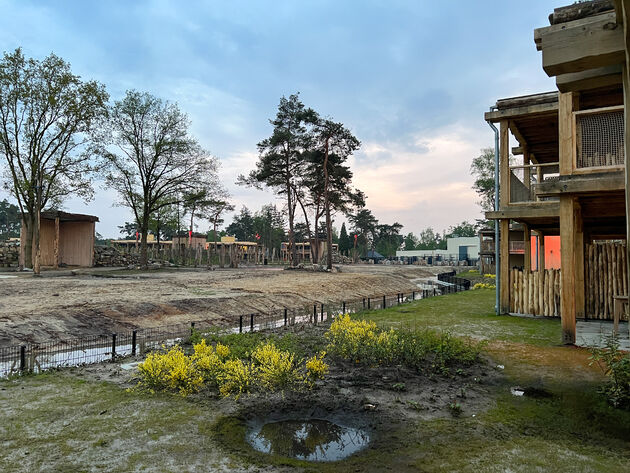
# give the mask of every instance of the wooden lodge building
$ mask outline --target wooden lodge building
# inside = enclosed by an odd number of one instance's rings
[[[94,265],[95,222],[99,221],[98,217],[90,215],[76,214],[53,210],[40,212],[40,266],[47,266],[56,268],[62,265],[90,267]],[[22,224],[20,240],[20,266],[25,267],[24,254],[26,238],[25,225]],[[33,244],[33,255],[37,249]]]
[[[627,198],[628,181],[625,157],[630,143],[628,128],[628,102],[630,98],[630,0],[595,0],[555,9],[550,16],[550,25],[533,31],[536,48],[542,52],[542,68],[551,77],[556,78],[557,91],[498,100],[484,118],[492,125],[498,125],[499,147],[499,208],[485,215],[497,222],[499,229],[499,311],[561,316],[564,343],[571,344],[576,342],[576,318],[612,319],[615,305],[628,295]],[[515,224],[522,227],[523,262],[531,261],[532,245],[523,244],[536,235],[537,246],[533,248],[540,257],[538,265],[518,264],[511,257]],[[544,236],[559,235],[561,270],[551,270],[546,267]],[[510,152],[517,158],[517,162],[510,163]]]

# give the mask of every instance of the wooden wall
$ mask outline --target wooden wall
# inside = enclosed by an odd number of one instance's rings
[[[60,262],[71,266],[93,266],[94,239],[94,231],[95,227],[93,222],[84,222],[60,222],[60,240],[59,244]],[[54,221],[53,224],[53,240],[54,238]],[[49,264],[42,261],[42,264]]]
[[[628,279],[626,257],[626,242],[614,241],[603,241],[585,245],[585,301],[586,317],[591,318],[613,320],[613,295],[628,295]]]
[[[534,271],[528,272],[516,269],[510,270],[510,312],[535,315],[552,316],[560,316],[560,293],[561,287],[560,270],[549,269],[542,271]]]

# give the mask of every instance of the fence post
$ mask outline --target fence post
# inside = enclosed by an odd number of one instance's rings
[[[320,319],[322,323],[324,319],[324,305],[322,302],[321,307],[321,317]]]
[[[116,361],[115,360],[116,354],[116,341],[117,335],[118,334],[114,333],[112,335],[112,362]]]
[[[412,301],[415,301],[415,291],[412,291]]]
[[[286,307],[284,310],[284,326],[287,326],[288,320],[288,311]]]
[[[366,300],[364,297],[362,301],[363,303],[363,309],[367,308],[366,307]]]
[[[367,300],[367,308],[369,309],[371,308],[370,297],[368,297]]]
[[[342,311],[344,315],[346,312],[346,303],[347,302],[343,301],[342,306]]]
[[[386,297],[387,296],[383,295],[383,304],[382,309],[385,309],[386,307]]]
[[[314,304],[313,309],[313,323],[316,324],[317,324],[317,304]]]
[[[243,317],[241,314],[239,317],[239,333],[242,333],[243,331]]]
[[[194,332],[195,328],[195,323],[193,320],[191,323],[191,336]]]
[[[26,347],[27,346],[23,345],[20,348],[20,372],[24,372],[26,369]]]
[[[254,315],[252,312],[250,320],[250,332],[253,332],[254,330]]]
[[[132,332],[132,356],[136,356],[136,348],[137,336],[137,332],[138,331],[134,330]]]

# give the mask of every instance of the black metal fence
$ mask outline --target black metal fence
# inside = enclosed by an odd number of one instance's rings
[[[186,340],[194,330],[205,332],[215,331],[219,333],[244,333],[278,328],[300,324],[320,324],[330,321],[340,314],[388,308],[417,300],[468,290],[471,286],[469,281],[454,277],[444,281],[440,279],[439,284],[429,280],[426,286],[415,291],[381,295],[330,303],[314,302],[310,305],[293,308],[284,308],[265,313],[251,313],[235,316],[231,325],[216,326],[216,321],[200,321],[133,330],[105,335],[89,336],[65,340],[6,347],[0,347],[0,378],[13,374],[28,372],[39,372],[50,369],[96,363],[128,356],[136,356],[165,345],[173,345]]]
[[[451,284],[457,286],[458,290],[454,292],[457,292],[463,290],[470,290],[471,281],[467,279],[456,277],[456,271],[449,272],[443,273],[437,275],[438,280],[444,283]]]

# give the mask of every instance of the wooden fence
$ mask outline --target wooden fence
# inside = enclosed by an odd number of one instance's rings
[[[560,270],[549,269],[542,271],[535,271],[527,272],[517,269],[510,270],[510,312],[517,313],[548,316],[560,316],[560,291],[561,285],[560,274]]]
[[[626,243],[622,241],[609,241],[596,241],[591,244],[587,244],[585,248],[585,308],[587,317],[597,319],[613,319],[613,295],[628,295],[628,279],[626,259]]]

